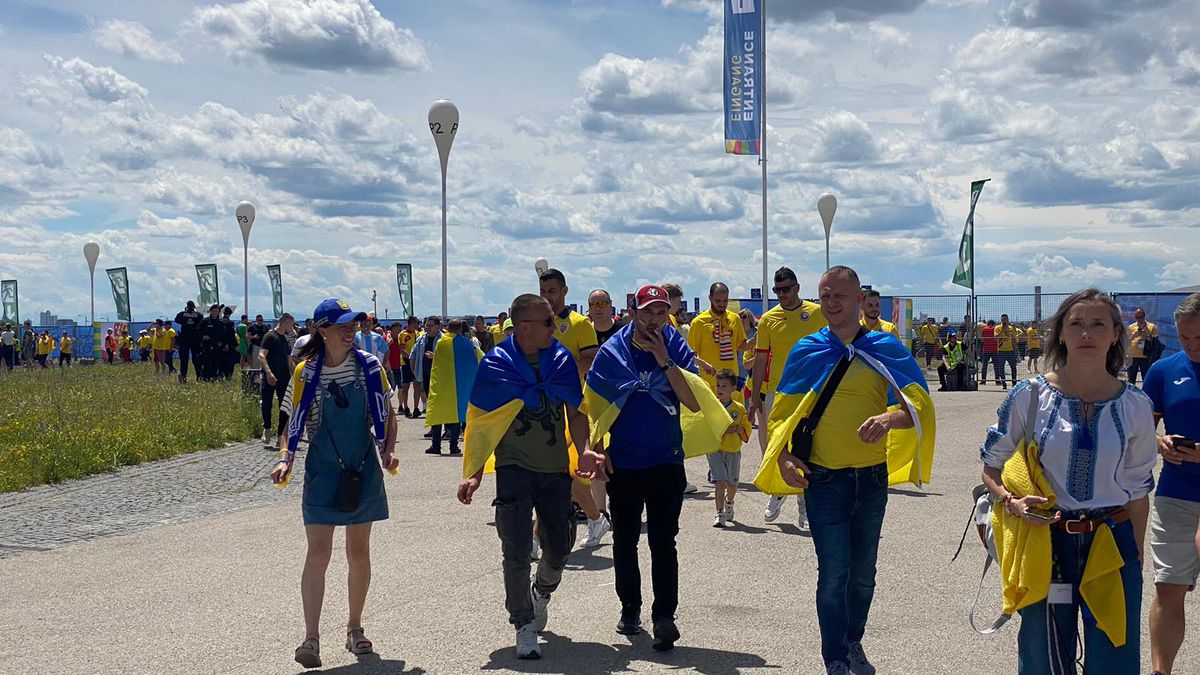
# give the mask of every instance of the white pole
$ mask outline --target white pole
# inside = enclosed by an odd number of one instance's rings
[[[248,240],[252,226],[254,222],[256,213],[255,207],[250,202],[244,201],[238,204],[235,210],[235,214],[243,237],[243,252],[244,302],[242,309],[243,314],[249,314],[248,289]]]
[[[448,274],[447,251],[447,165],[449,152],[458,129],[459,119],[459,111],[453,103],[443,98],[434,102],[428,113],[428,122],[438,150],[441,168],[442,226],[442,317],[448,316]]]
[[[766,51],[766,0],[762,0],[760,6],[760,43],[762,50],[760,69],[761,96],[760,103],[760,146],[759,159],[762,175],[762,310],[764,314],[769,309],[769,289],[768,280],[769,276],[768,257],[767,175],[766,138],[767,127],[766,122],[766,77],[765,73]]]
[[[441,249],[441,313],[443,317],[448,317],[448,273],[447,250],[447,184],[446,169],[443,165],[441,176],[441,199],[442,221],[441,236],[442,234]]]
[[[100,251],[99,245],[94,242],[89,242],[84,245],[84,255],[89,267],[90,281],[90,292],[91,320],[94,325],[95,322],[94,299],[94,273],[95,267]]]

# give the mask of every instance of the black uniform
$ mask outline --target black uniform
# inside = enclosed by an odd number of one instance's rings
[[[236,348],[237,339],[236,332],[236,326],[233,320],[229,316],[225,316],[220,320],[225,331],[223,345],[221,371],[222,376],[226,379],[231,379],[235,367],[239,359],[239,354]]]
[[[223,374],[222,359],[225,351],[226,335],[226,328],[220,318],[205,317],[199,324],[198,329],[200,342],[198,347],[200,376],[201,380],[210,381],[220,378]]]
[[[198,380],[201,374],[198,351],[200,338],[199,333],[199,326],[204,317],[200,312],[193,310],[189,311],[185,310],[176,315],[175,322],[180,328],[177,338],[177,345],[180,358],[180,381],[186,381],[189,369],[189,360],[193,362]]]

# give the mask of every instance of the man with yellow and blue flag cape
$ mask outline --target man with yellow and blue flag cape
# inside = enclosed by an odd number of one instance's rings
[[[516,331],[487,354],[479,365],[468,408],[463,480],[458,489],[459,502],[469,505],[487,467],[496,472],[496,527],[502,546],[504,583],[510,622],[515,627],[518,658],[540,657],[537,634],[546,628],[550,595],[558,586],[575,536],[567,433],[568,425],[581,449],[579,475],[591,478],[599,457],[587,449],[588,419],[578,410],[583,397],[575,359],[564,345],[554,339],[555,325],[549,303],[537,295],[527,294],[514,299],[511,309]],[[534,510],[538,519],[538,537],[543,551],[532,583],[530,576]]]
[[[458,455],[460,451],[458,443],[461,426],[466,420],[467,407],[479,362],[483,355],[465,335],[465,322],[459,319],[449,321],[447,332],[437,341],[431,369],[429,399],[426,414],[426,425],[432,428],[432,443],[426,454],[440,454],[440,449],[443,429],[449,433],[450,455]]]
[[[849,267],[835,266],[823,274],[819,286],[820,305],[828,326],[798,342],[787,358],[769,421],[769,442],[755,484],[767,494],[804,493],[818,564],[816,603],[824,663],[828,672],[873,672],[861,645],[874,592],[876,562],[889,485],[910,482],[920,485],[929,480],[934,442],[934,410],[923,374],[909,351],[891,334],[867,330],[858,324],[863,295],[857,274]],[[823,411],[817,404],[825,387],[832,386]],[[836,370],[841,380],[831,381]]]
[[[680,634],[673,620],[678,603],[678,561],[675,541],[686,482],[683,458],[718,451],[721,437],[733,422],[721,403],[696,372],[695,356],[682,336],[668,322],[670,306],[666,290],[657,286],[643,286],[637,293],[630,309],[633,319],[601,346],[586,378],[584,393],[585,409],[590,419],[592,447],[603,444],[610,511],[613,523],[613,558],[617,593],[622,605],[617,631],[628,636],[641,631],[640,611],[642,599],[637,549],[644,509],[651,556],[654,600],[651,612],[655,650],[670,650]]]

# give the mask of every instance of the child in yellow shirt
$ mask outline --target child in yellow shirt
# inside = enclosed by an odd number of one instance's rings
[[[715,497],[716,515],[712,526],[722,528],[734,520],[734,502],[740,477],[741,447],[749,439],[751,424],[744,405],[732,398],[737,386],[737,376],[731,369],[721,369],[715,376],[717,398],[722,402],[733,421],[722,438],[719,451],[708,455],[711,478],[715,485]]]

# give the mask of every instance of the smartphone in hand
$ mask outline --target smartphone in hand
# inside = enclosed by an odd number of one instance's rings
[[[1174,448],[1178,449],[1194,451],[1196,450],[1196,441],[1194,440],[1181,437],[1177,437],[1173,439]]]

